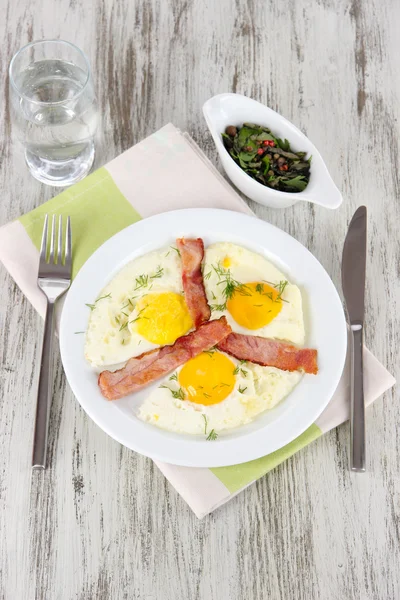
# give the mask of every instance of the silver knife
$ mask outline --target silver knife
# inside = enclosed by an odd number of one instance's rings
[[[350,459],[350,467],[352,471],[365,472],[365,411],[363,381],[363,344],[364,310],[366,260],[367,222],[367,210],[365,206],[360,206],[355,213],[350,223],[344,245],[342,261],[342,285],[347,308],[351,332],[351,396],[350,419],[351,438]]]

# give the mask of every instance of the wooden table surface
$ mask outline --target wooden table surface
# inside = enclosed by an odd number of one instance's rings
[[[148,459],[131,452],[108,437],[82,411],[68,387],[58,360],[54,388],[49,447],[50,470],[31,479],[30,463],[42,322],[1,266],[0,461],[0,598],[8,600],[118,600],[371,599],[400,599],[400,546],[399,408],[394,389],[368,411],[368,473],[352,477],[347,470],[349,429],[346,425],[324,436],[201,522]],[[400,189],[399,176],[400,62],[399,58],[400,4],[395,0],[278,0],[42,0],[0,0],[0,66],[2,81],[0,109],[0,225],[37,206],[57,192],[34,181],[24,165],[9,119],[7,68],[13,53],[30,40],[47,37],[68,39],[87,51],[92,65],[103,119],[97,146],[96,166],[103,164],[169,121],[189,132],[215,163],[219,163],[201,113],[202,102],[218,92],[235,91],[254,97],[282,113],[300,127],[319,148],[346,200],[336,212],[306,204],[280,211],[252,205],[257,215],[290,233],[312,251],[339,286],[341,250],[348,222],[357,205],[365,203],[369,211],[369,244],[366,343],[394,375],[398,369],[400,298]]]

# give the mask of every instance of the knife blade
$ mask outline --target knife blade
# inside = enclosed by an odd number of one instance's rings
[[[344,245],[342,263],[342,285],[349,317],[351,324],[362,324],[364,320],[365,272],[366,274],[366,252],[367,230],[367,210],[365,206],[360,206],[355,213],[350,223]]]
[[[350,434],[351,438],[350,459],[350,467],[352,471],[365,472],[365,409],[363,383],[363,340],[366,268],[367,232],[367,210],[365,206],[361,206],[356,211],[350,223],[344,245],[342,260],[342,286],[349,318],[351,334],[351,387],[350,410]]]

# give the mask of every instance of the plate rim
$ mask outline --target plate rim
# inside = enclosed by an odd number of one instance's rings
[[[275,226],[255,216],[235,211],[215,208],[187,208],[161,213],[141,220],[125,228],[104,242],[88,259],[82,267],[74,280],[66,297],[61,316],[60,327],[60,351],[63,365],[67,380],[78,402],[94,422],[111,437],[129,448],[154,460],[182,466],[213,468],[239,464],[260,458],[280,449],[297,438],[314,423],[329,403],[340,380],[346,359],[347,339],[346,321],[342,303],[336,288],[327,272],[315,256],[294,237]],[[102,254],[118,242],[118,238],[122,239],[132,231],[151,228],[155,225],[160,225],[172,220],[188,218],[191,223],[196,223],[196,212],[198,217],[212,219],[214,224],[222,217],[226,220],[240,218],[242,227],[246,220],[250,226],[265,228],[265,233],[272,232],[283,240],[300,248],[323,276],[332,296],[332,302],[336,305],[337,315],[341,323],[337,330],[339,342],[342,352],[337,354],[337,364],[333,380],[325,393],[326,397],[320,403],[318,411],[314,411],[312,419],[305,426],[303,420],[287,437],[283,436],[279,445],[266,451],[263,445],[259,451],[253,445],[253,451],[243,451],[243,439],[229,440],[229,446],[235,445],[235,441],[242,446],[242,451],[232,452],[235,456],[220,458],[187,457],[185,452],[181,455],[166,456],[157,450],[142,447],[115,430],[109,409],[114,405],[105,399],[101,409],[96,405],[97,410],[93,411],[88,401],[83,398],[70,367],[68,356],[68,326],[71,315],[68,310],[81,281],[90,267],[98,261]],[[181,438],[181,442],[173,443],[176,447],[200,443],[204,449],[203,441],[195,440],[189,441],[178,434],[173,434]],[[168,437],[169,432],[139,421],[137,422],[160,432]],[[212,445],[215,450],[222,445],[227,445],[227,441],[222,439]],[[131,258],[124,262],[119,261],[114,273],[119,271]],[[231,234],[246,238],[246,234],[237,231]],[[273,253],[267,245],[262,245],[266,253]],[[266,428],[262,428],[249,434],[252,437]],[[122,415],[122,411],[115,411],[114,415],[118,413]],[[85,362],[83,355],[81,360]]]

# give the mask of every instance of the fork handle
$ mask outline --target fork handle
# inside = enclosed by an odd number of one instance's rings
[[[46,469],[46,463],[48,426],[52,394],[52,385],[53,381],[52,374],[53,343],[54,339],[53,331],[54,323],[54,313],[55,303],[52,301],[48,301],[46,311],[42,352],[37,399],[32,462],[32,469]]]

